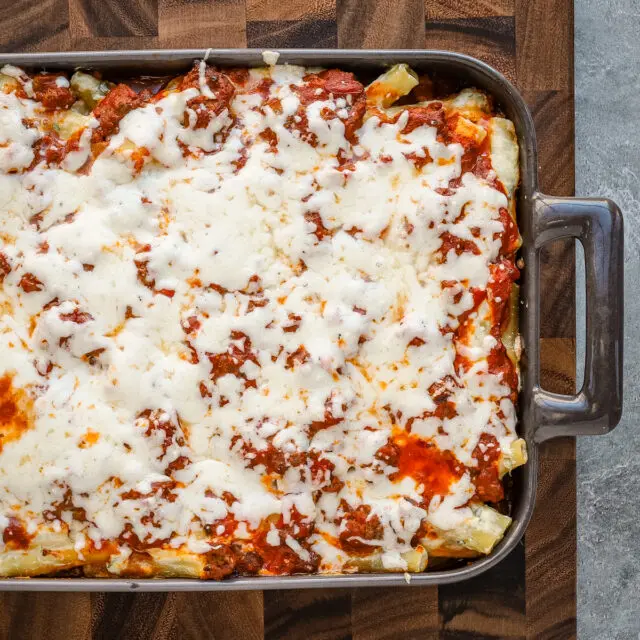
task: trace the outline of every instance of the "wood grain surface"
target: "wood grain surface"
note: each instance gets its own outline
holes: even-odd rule
[[[335,590],[205,594],[0,594],[0,639],[201,639],[348,639],[364,640],[419,639],[533,638],[566,640],[575,636],[576,525],[575,520],[575,446],[568,438],[545,445],[541,451],[539,492],[534,516],[523,543],[499,566],[474,581],[437,588]],[[571,0],[215,0],[20,0],[0,4],[0,50],[5,52],[135,48],[244,47],[442,48],[471,54],[488,62],[507,75],[523,92],[533,112],[538,134],[542,190],[560,196],[574,193],[573,95],[573,4]],[[544,386],[558,392],[572,392],[575,380],[574,243],[556,243],[544,250],[541,338]]]

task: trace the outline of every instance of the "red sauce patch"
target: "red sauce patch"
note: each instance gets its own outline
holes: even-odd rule
[[[315,231],[312,232],[320,242],[326,237],[332,237],[334,232],[324,226],[322,218],[319,212],[308,212],[304,214],[305,221],[315,225]]]
[[[39,74],[34,76],[32,80],[35,99],[41,103],[47,110],[61,109],[65,109],[71,106],[75,102],[75,98],[67,85],[67,87],[59,86],[56,82],[58,78],[66,78],[61,74]]]
[[[120,120],[128,113],[132,110],[142,105],[142,100],[135,91],[125,84],[119,84],[111,90],[93,110],[93,116],[98,120],[99,125],[94,131],[92,137],[92,143],[98,143],[103,142],[113,133],[117,131]]]
[[[11,266],[9,261],[6,255],[2,252],[0,252],[0,283],[2,283],[7,275],[11,272]]]
[[[265,77],[260,80],[248,93],[253,93],[258,94],[265,100],[269,99],[270,93],[270,88],[274,82],[271,78]]]
[[[490,279],[487,286],[488,300],[492,312],[493,320],[492,332],[497,339],[501,338],[501,333],[505,330],[509,322],[510,316],[510,301],[513,284],[519,277],[519,271],[511,261],[504,259],[496,263],[490,265]]]
[[[33,401],[26,391],[13,385],[13,376],[5,373],[0,379],[0,453],[5,444],[20,438],[22,434],[33,426],[34,422]]]
[[[235,87],[226,75],[206,64],[204,72],[204,80],[213,97],[202,94],[191,99],[187,103],[186,107],[195,114],[196,119],[193,125],[193,129],[206,128],[213,117],[219,115],[224,109],[228,107],[235,93]],[[180,92],[192,88],[200,89],[200,63],[196,62],[191,70],[183,77],[179,87]],[[186,110],[182,121],[185,127],[190,125],[191,114]]]
[[[407,154],[403,154],[408,161],[412,162],[417,170],[421,171],[423,167],[432,162],[432,159],[427,148],[423,146],[423,155],[420,155],[414,152]]]
[[[285,365],[287,369],[292,369],[299,365],[304,364],[309,359],[310,355],[304,346],[305,345],[300,345],[295,351],[287,356]]]
[[[333,474],[336,466],[329,460],[320,456],[316,451],[310,454],[312,460],[310,470],[312,481],[315,488],[320,487],[323,492],[328,493],[335,493],[343,489],[344,483],[335,476]]]
[[[302,320],[301,316],[296,314],[290,313],[288,315],[288,319],[287,323],[282,326],[283,332],[288,333],[292,333],[297,331],[300,325]]]
[[[201,326],[201,322],[196,315],[191,315],[182,321],[182,327],[185,333],[189,334],[197,332]]]
[[[227,69],[225,71],[226,76],[230,79],[233,84],[237,86],[243,86],[249,81],[250,75],[249,69],[245,68],[233,68]]]
[[[266,143],[269,147],[269,152],[273,153],[277,153],[278,139],[277,134],[270,128],[268,127],[259,133],[259,138]]]
[[[340,506],[345,513],[342,517],[335,520],[343,529],[339,536],[338,545],[346,552],[352,555],[367,556],[381,548],[375,544],[369,544],[364,541],[381,541],[384,536],[384,531],[381,523],[377,515],[371,515],[371,505],[361,505],[353,509],[343,500]]]
[[[298,94],[301,104],[295,117],[290,117],[285,125],[288,129],[297,129],[301,134],[301,139],[314,146],[318,145],[316,135],[308,130],[308,122],[305,110],[308,105],[315,101],[327,101],[332,95],[334,99],[344,98],[347,102],[345,109],[347,113],[346,117],[338,115],[337,111],[328,108],[321,116],[327,120],[340,117],[345,127],[345,136],[351,143],[356,143],[356,132],[360,128],[366,109],[366,100],[363,86],[352,73],[330,68],[318,74],[309,74],[304,77],[304,84],[299,86],[293,84],[290,88]]]
[[[255,547],[263,562],[263,571],[268,574],[277,575],[313,572],[317,570],[320,558],[307,544],[306,539],[313,533],[314,523],[305,521],[304,517],[293,507],[289,515],[289,520],[286,524],[281,515],[277,521],[264,520],[254,538]],[[287,537],[292,538],[302,546],[309,554],[308,559],[304,559],[287,544]],[[270,545],[266,537],[273,526],[277,530],[279,538],[279,545]]]
[[[331,399],[326,399],[325,406],[324,419],[320,421],[312,421],[309,426],[309,437],[313,438],[318,431],[332,427],[342,422],[344,417],[334,416],[332,410],[332,404]],[[341,409],[346,412],[347,406],[343,404]]]
[[[215,354],[207,353],[207,356],[211,364],[211,380],[214,382],[221,377],[229,374],[246,380],[246,376],[240,371],[245,362],[250,361],[259,366],[256,356],[252,351],[251,339],[243,333],[238,331],[232,331],[231,338],[234,342],[229,345],[227,352]],[[239,342],[242,344],[235,344]]]
[[[14,517],[9,517],[9,525],[4,529],[3,536],[3,542],[10,549],[28,549],[31,540],[33,536],[28,534],[24,526]]]
[[[497,237],[501,237],[502,244],[501,249],[501,253],[503,256],[512,257],[519,247],[520,241],[520,236],[516,222],[506,208],[501,208],[499,212],[500,216],[500,220],[504,228],[503,232],[497,235]]]
[[[241,450],[243,457],[248,461],[247,468],[253,468],[260,465],[264,466],[268,474],[273,474],[284,475],[288,467],[284,452],[273,446],[270,442],[265,449],[256,449],[249,443],[243,440]]]
[[[163,451],[163,455],[167,452],[168,448],[175,442],[178,446],[185,446],[185,440],[179,418],[173,420],[166,412],[156,409],[146,409],[137,416],[139,422],[139,426],[145,430],[145,436],[150,437],[159,434],[161,439],[160,445]]]
[[[92,315],[86,312],[82,312],[75,308],[72,312],[64,314],[60,314],[60,320],[72,322],[78,324],[83,324],[94,319]]]
[[[469,252],[475,255],[480,255],[481,251],[473,241],[460,238],[448,232],[444,232],[440,237],[442,244],[438,251],[440,252],[443,260],[445,260],[449,251],[454,250],[457,255],[461,255],[463,253]]]
[[[423,492],[424,500],[427,504],[436,495],[446,495],[451,484],[459,479],[463,474],[465,470],[452,453],[447,451],[442,451],[433,443],[423,440],[416,436],[403,434],[394,438],[394,443],[398,449],[397,463],[398,471],[390,477],[393,480],[411,476],[418,484],[422,484],[424,488]]]
[[[436,127],[440,130],[443,126],[445,121],[445,115],[442,103],[438,102],[434,102],[424,107],[410,107],[403,111],[397,116],[396,121],[404,112],[408,113],[408,120],[401,133],[405,135],[422,126],[429,126]]]
[[[487,358],[488,372],[497,376],[501,376],[503,384],[507,385],[511,391],[510,397],[515,404],[517,400],[518,378],[516,369],[508,355],[503,344],[500,341],[492,350]]]
[[[480,437],[478,444],[473,451],[472,456],[478,463],[478,467],[470,469],[473,482],[476,488],[476,494],[481,501],[486,502],[498,502],[503,499],[504,495],[503,485],[499,477],[499,472],[498,463],[501,453],[500,447],[496,438],[492,434],[483,433]]]
[[[18,286],[23,289],[26,293],[43,291],[44,285],[34,274],[30,273],[24,274],[19,282]]]

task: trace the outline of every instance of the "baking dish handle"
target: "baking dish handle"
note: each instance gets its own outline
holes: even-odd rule
[[[546,243],[558,238],[574,237],[582,243],[585,256],[586,290],[586,347],[583,387],[577,394],[568,396],[549,392],[540,388],[536,379],[533,390],[534,422],[537,426],[535,440],[539,442],[558,436],[593,435],[607,433],[615,427],[620,419],[622,408],[623,320],[623,221],[621,212],[615,203],[606,199],[563,198],[541,195],[536,198],[536,253]]]

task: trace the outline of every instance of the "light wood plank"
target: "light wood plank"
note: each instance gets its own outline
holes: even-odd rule
[[[387,49],[410,48],[422,48],[424,44],[424,6],[422,0],[337,0],[338,38],[338,46],[345,48],[361,48],[365,49],[376,48]]]

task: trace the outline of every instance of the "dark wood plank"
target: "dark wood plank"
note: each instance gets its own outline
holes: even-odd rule
[[[411,638],[418,638],[422,640],[436,640],[439,636],[438,587],[422,587],[420,588],[372,589],[353,589],[352,594],[352,626],[353,640],[405,640]]]
[[[303,20],[253,21],[247,22],[247,46],[261,48],[296,48],[300,47],[313,48],[333,48],[337,46],[337,26],[335,20],[322,20]]]
[[[454,51],[467,54],[483,60],[498,70],[511,80],[515,79],[516,68],[514,56],[515,52],[515,21],[513,15],[470,18],[442,19],[429,18],[426,23],[426,34],[425,47],[429,49],[441,49]]]
[[[541,369],[541,385],[544,389],[558,393],[571,394],[575,393],[575,340],[571,338],[542,338],[540,347]],[[546,459],[575,460],[575,438],[566,437],[552,440],[542,444],[540,448],[540,457]]]
[[[261,592],[229,593],[207,593],[131,594],[127,593],[105,594],[93,594],[92,599],[91,632],[93,640],[110,640],[115,637],[136,640],[179,640],[198,639],[233,640],[240,637],[250,640],[260,640],[263,636],[263,604]]]
[[[139,0],[135,3],[123,3],[118,0],[74,0],[88,32],[94,36],[126,36],[153,36],[158,35],[158,9],[157,0]]]
[[[468,638],[516,638],[521,639],[525,637],[527,625],[525,599],[525,542],[521,542],[508,557],[495,567],[478,577],[466,582],[439,586],[439,605],[442,633],[441,638],[464,640]]]
[[[214,3],[203,0],[159,0],[159,45],[163,48],[207,48],[242,47],[246,46],[246,13],[244,0],[220,0]]]
[[[574,104],[573,91],[565,90],[540,91],[530,90],[519,79],[518,84],[522,89],[534,119],[538,136],[538,143],[540,188],[543,192],[556,195],[573,195],[575,186],[574,147]]]
[[[539,91],[560,90],[572,90],[573,84],[573,2],[569,0],[516,0],[517,75],[519,84],[523,89]]]
[[[262,591],[252,592],[200,593],[184,593],[176,594],[175,604],[176,616],[174,627],[176,640],[203,640],[208,638],[218,640],[261,640],[264,636],[264,608]]]
[[[42,638],[49,640],[89,640],[91,636],[91,594],[49,593],[2,593],[0,600],[0,640],[38,640]]]
[[[550,459],[545,457],[540,460],[538,492],[535,512],[526,534],[527,624],[527,638],[539,640],[551,639],[564,640],[576,636],[576,501],[575,464],[573,460]]]
[[[572,339],[575,335],[576,328],[575,313],[576,304],[575,293],[575,241],[563,239],[548,244],[541,250],[541,259],[542,265],[540,270],[541,290],[541,308],[540,337],[545,338],[561,338]],[[575,362],[572,362],[574,370],[571,375],[575,376]]]
[[[71,45],[69,34],[69,13],[67,0],[19,0],[15,2],[3,2],[0,6],[0,20],[3,26],[2,34],[0,38],[0,50],[6,52],[68,50]]]
[[[261,21],[322,20],[336,20],[336,0],[292,0],[288,2],[274,2],[270,0],[246,0],[246,21]]]
[[[337,0],[338,34],[338,46],[345,48],[381,48],[386,49],[409,48],[422,48],[424,44],[424,6],[422,0]]]
[[[92,618],[91,631],[93,640],[108,640],[112,638],[126,638],[132,640],[162,639],[169,638],[174,615],[173,598],[172,594],[163,594],[141,593],[137,594],[121,593],[111,593],[103,594],[92,594]]]
[[[334,640],[351,638],[351,595],[348,589],[322,589],[317,590],[283,591],[269,591],[264,593],[264,636],[266,640],[279,640],[285,638],[289,640]]]
[[[427,20],[467,18],[494,16],[514,16],[515,7],[515,0],[425,0],[425,16]]]

